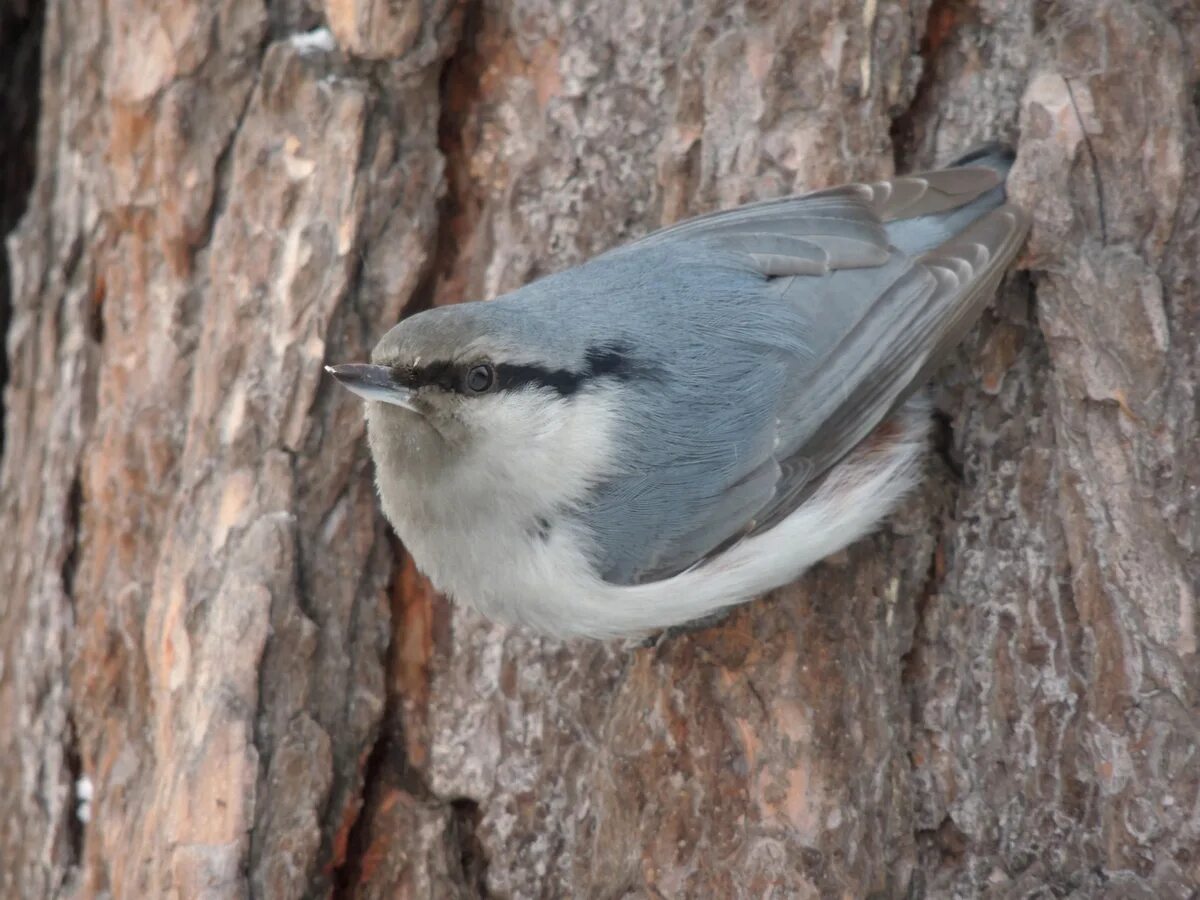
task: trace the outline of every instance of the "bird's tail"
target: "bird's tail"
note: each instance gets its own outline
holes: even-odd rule
[[[920,255],[952,239],[985,214],[1006,203],[1005,179],[1015,159],[1015,152],[1009,145],[993,141],[981,145],[963,154],[944,168],[912,175],[896,181],[915,182],[921,190],[920,198],[900,208],[879,210],[891,244],[911,256]]]
[[[995,169],[1003,174],[1007,174],[1016,158],[1015,149],[1010,145],[1000,141],[990,141],[979,145],[966,152],[947,165],[948,169],[967,166],[980,165]]]

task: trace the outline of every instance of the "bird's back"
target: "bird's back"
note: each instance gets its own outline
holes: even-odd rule
[[[1004,200],[1004,178],[1013,157],[1004,149],[991,146],[944,170],[768,202],[695,219],[661,231],[498,301],[517,310],[534,303],[564,360],[603,348],[623,359],[628,376],[622,381],[621,473],[598,484],[577,514],[593,538],[596,565],[606,581],[619,584],[650,582],[691,567],[734,540],[770,527],[786,518],[840,461],[910,395],[973,323],[1019,245],[1026,227],[1024,216]]]

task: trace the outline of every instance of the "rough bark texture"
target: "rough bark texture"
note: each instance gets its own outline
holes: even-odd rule
[[[42,36],[36,172],[23,219],[7,239],[11,294],[0,517],[0,895],[362,897],[1192,897],[1200,887],[1200,664],[1196,610],[1200,588],[1200,128],[1200,14],[1189,0],[829,0],[771,5],[751,0],[323,0],[56,0],[7,6],[4,33],[5,110],[32,109],[29,34]],[[406,310],[495,294],[678,217],[758,197],[932,164],[995,134],[1019,143],[1011,189],[1036,222],[1018,274],[936,384],[943,428],[926,484],[884,530],[717,627],[653,647],[556,643],[490,625],[437,599],[389,536],[375,504],[359,406],[322,377],[321,363],[358,358]],[[27,180],[11,162],[33,139],[27,121],[4,135],[3,228],[22,211]]]

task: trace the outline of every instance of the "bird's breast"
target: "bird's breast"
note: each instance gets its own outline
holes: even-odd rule
[[[529,390],[492,407],[485,422],[476,421],[473,441],[453,458],[434,466],[376,453],[378,487],[384,511],[416,563],[439,590],[499,620],[531,623],[563,598],[595,581],[591,540],[577,514],[598,482],[611,475],[617,466],[614,437],[616,429],[615,398],[603,391],[582,392],[566,400],[550,398]]]

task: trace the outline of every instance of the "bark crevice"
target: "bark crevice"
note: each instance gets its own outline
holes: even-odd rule
[[[911,171],[915,166],[915,159],[919,151],[918,128],[936,129],[938,120],[929,121],[929,102],[937,86],[939,56],[949,33],[955,26],[957,18],[968,13],[956,0],[932,0],[925,17],[917,55],[921,62],[920,73],[907,106],[892,117],[890,133],[896,172]]]
[[[12,292],[10,264],[3,242],[24,214],[35,181],[40,99],[41,46],[45,15],[45,0],[18,0],[0,6],[0,124],[0,227],[0,337],[7,335],[11,314]],[[0,399],[8,380],[7,341],[0,340]],[[0,414],[0,460],[5,446],[4,417]]]
[[[73,716],[68,708],[65,732],[64,763],[68,780],[65,808],[67,854],[65,867],[67,879],[76,874],[84,859],[84,849],[87,824],[85,810],[90,809],[90,798],[83,795],[84,773],[79,743],[78,729]]]
[[[450,828],[452,836],[451,845],[456,851],[459,874],[464,884],[473,891],[473,896],[482,900],[490,897],[486,881],[488,862],[487,855],[478,832],[482,813],[478,802],[469,798],[458,798],[448,802],[452,813]]]
[[[1079,126],[1084,146],[1088,156],[1096,197],[1098,221],[1102,246],[1108,244],[1107,231],[1107,217],[1105,211],[1105,195],[1098,160],[1087,125],[1079,108],[1071,78],[1064,76],[1064,81],[1068,94],[1073,112]]]

